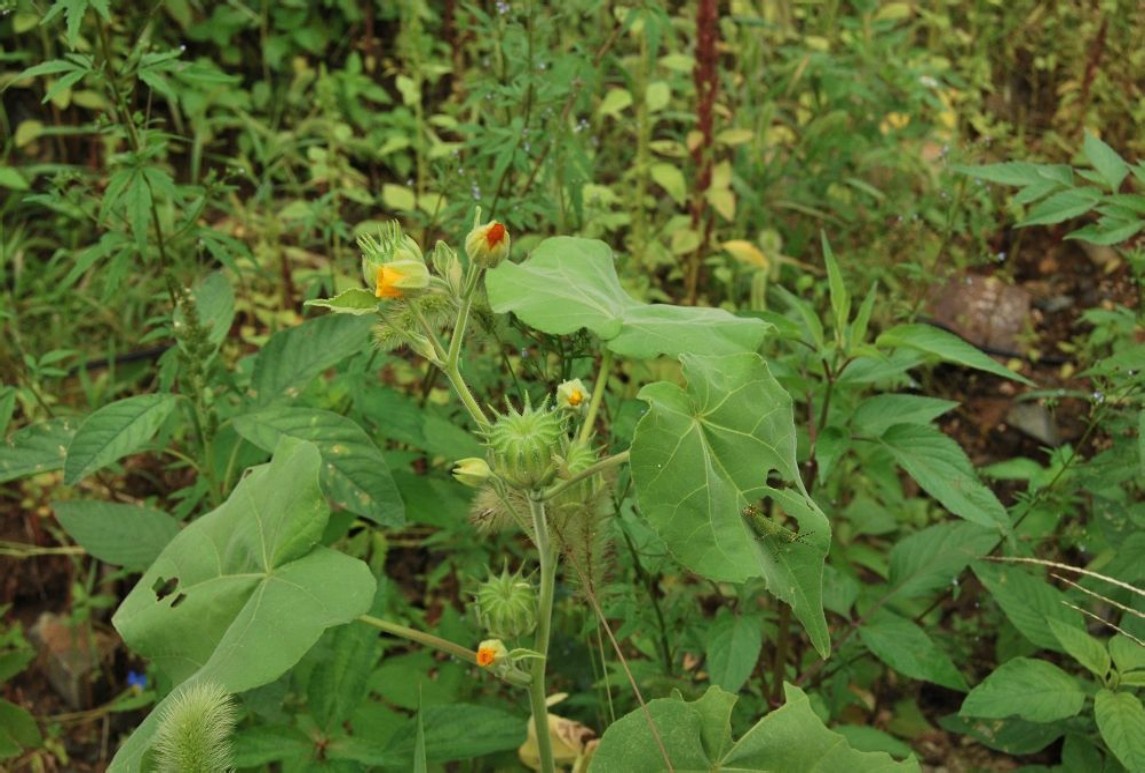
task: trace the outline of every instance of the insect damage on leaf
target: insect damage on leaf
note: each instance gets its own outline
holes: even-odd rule
[[[756,504],[748,504],[741,510],[741,514],[757,534],[774,548],[778,545],[794,543],[807,544],[807,540],[814,532],[801,533],[783,526],[771,518],[763,514]]]

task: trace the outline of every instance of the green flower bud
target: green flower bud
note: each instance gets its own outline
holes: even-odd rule
[[[464,275],[462,264],[455,250],[441,241],[437,241],[432,257],[433,265],[437,274],[444,279],[453,297],[460,297],[462,293],[462,286]]]
[[[509,254],[511,242],[509,232],[503,224],[497,221],[490,221],[489,223],[475,226],[467,236],[465,244],[466,253],[472,262],[485,268],[493,268],[500,264]]]
[[[480,586],[476,594],[478,616],[481,624],[491,636],[512,640],[531,633],[536,628],[537,601],[534,587],[517,573],[511,574],[505,568],[499,577],[491,577]]]
[[[551,480],[556,470],[555,456],[560,450],[560,441],[564,431],[563,423],[558,413],[546,409],[545,404],[534,410],[527,402],[524,410],[519,413],[509,407],[509,412],[500,416],[486,432],[487,445],[493,453],[494,467],[496,474],[511,485],[524,489],[535,489],[543,486]]]
[[[454,466],[452,472],[455,479],[467,486],[477,488],[483,486],[493,472],[484,458],[469,457],[458,461]]]
[[[400,225],[392,221],[382,226],[376,236],[362,235],[357,240],[362,253],[362,270],[364,279],[380,298],[399,298],[407,295],[408,291],[424,289],[429,283],[429,274],[419,245],[410,237],[402,232]]]
[[[494,668],[508,664],[509,653],[503,642],[498,639],[490,639],[481,642],[476,652],[477,664],[483,668]]]

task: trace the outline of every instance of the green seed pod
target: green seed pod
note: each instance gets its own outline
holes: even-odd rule
[[[530,634],[536,628],[537,601],[534,587],[517,573],[510,574],[506,567],[498,578],[492,576],[481,585],[476,594],[478,618],[481,624],[492,637],[511,640]]]
[[[508,412],[499,416],[496,421],[486,432],[487,445],[493,453],[494,469],[497,475],[511,485],[524,489],[534,489],[542,487],[552,479],[557,469],[555,457],[560,450],[560,442],[564,431],[563,420],[557,413],[547,409],[544,403],[535,410],[526,402],[524,409],[517,413],[510,405]]]

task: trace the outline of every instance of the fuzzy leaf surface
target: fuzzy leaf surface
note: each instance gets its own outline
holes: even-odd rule
[[[132,650],[150,659],[178,686],[152,712],[121,749],[112,764],[111,771],[138,771],[156,728],[161,708],[194,683],[209,680],[236,694],[273,681],[299,661],[327,628],[349,622],[369,610],[376,584],[367,564],[319,544],[330,514],[318,482],[321,457],[313,444],[286,438],[279,446],[270,464],[252,468],[220,507],[193,522],[176,536],[140,580],[113,617],[113,623]]]
[[[602,241],[570,237],[552,237],[541,242],[525,262],[517,264],[507,262],[487,274],[486,283],[490,304],[496,313],[514,313],[526,324],[553,335],[567,335],[584,328],[597,335],[615,354],[648,359],[659,355],[676,356],[694,350],[716,355],[757,350],[771,326],[759,320],[738,318],[723,310],[642,303],[632,298],[621,286],[611,249]]]
[[[678,696],[649,701],[648,710],[675,770],[729,773],[755,771],[847,771],[851,773],[906,773],[920,770],[914,757],[898,763],[886,752],[861,752],[851,747],[843,736],[827,728],[815,714],[805,693],[793,686],[785,685],[785,705],[763,717],[738,740],[732,737],[731,716],[737,697],[713,685],[699,700],[688,702]],[[611,725],[606,731],[589,767],[590,773],[658,773],[666,768],[663,756],[642,710],[635,710]]]
[[[758,355],[746,353],[716,357],[685,355],[680,358],[688,389],[662,381],[644,387],[638,396],[650,406],[636,427],[631,450],[631,465],[641,511],[680,562],[693,571],[715,581],[740,582],[753,577],[765,577],[770,592],[793,608],[821,655],[829,652],[829,639],[822,604],[823,563],[831,540],[828,520],[803,488],[797,467],[792,402]],[[765,498],[771,499],[776,513],[785,513],[798,539],[758,536],[741,513],[746,506]],[[767,485],[770,472],[782,479],[782,488]]]

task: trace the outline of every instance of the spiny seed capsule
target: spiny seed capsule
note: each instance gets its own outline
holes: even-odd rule
[[[556,470],[555,456],[560,450],[560,441],[564,431],[562,419],[556,412],[548,410],[544,403],[535,410],[526,402],[524,409],[519,413],[510,406],[507,413],[500,415],[486,433],[486,441],[493,454],[494,470],[497,475],[510,484],[523,489],[533,489],[541,487],[551,480]]]
[[[481,624],[490,635],[496,638],[513,640],[529,634],[535,629],[537,601],[534,586],[517,574],[504,569],[499,577],[491,577],[480,586],[476,594],[478,616]]]

